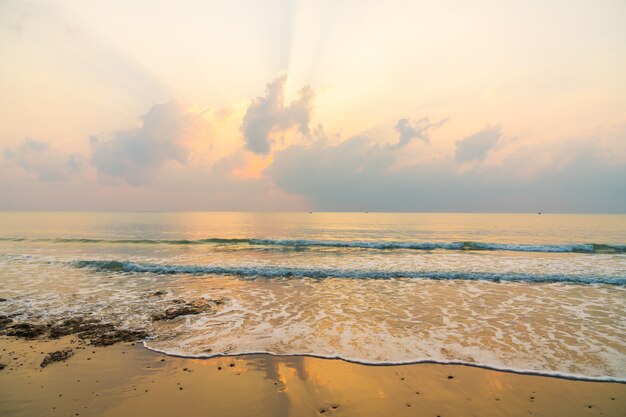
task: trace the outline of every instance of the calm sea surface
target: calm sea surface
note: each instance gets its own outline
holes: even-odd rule
[[[151,335],[145,346],[171,354],[202,357],[253,352],[318,355],[368,363],[393,363],[427,361],[471,363],[496,368],[593,378],[626,380],[626,215],[331,213],[80,213],[0,212],[0,298],[0,315],[15,314],[15,320],[59,320],[78,315],[94,317],[130,328],[145,328]],[[151,316],[171,306],[175,299],[194,300],[203,297],[225,301],[211,311],[167,321],[153,321]]]

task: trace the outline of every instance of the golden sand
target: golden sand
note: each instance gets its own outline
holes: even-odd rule
[[[103,348],[94,348],[71,339],[26,341],[0,337],[0,363],[7,365],[0,373],[0,416],[6,416],[321,416],[558,416],[626,416],[626,384],[575,381],[557,378],[522,375],[464,366],[425,364],[389,366],[366,366],[343,361],[297,356],[250,355],[199,360],[170,357],[147,350],[140,344],[124,344]],[[70,346],[75,354],[64,362],[55,362],[41,369],[40,364],[46,354]]]

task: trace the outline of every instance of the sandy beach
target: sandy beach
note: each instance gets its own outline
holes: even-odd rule
[[[320,415],[353,416],[515,416],[526,415],[549,416],[623,416],[626,410],[626,383],[588,382],[501,372],[466,366],[427,364],[388,366],[367,366],[343,361],[299,356],[253,355],[207,359],[189,359],[172,357],[147,350],[140,343],[122,343],[105,347],[90,346],[72,336],[56,340],[25,340],[1,336],[0,362],[6,366],[0,372],[0,414],[4,416],[113,416],[136,415],[167,416],[316,416]],[[68,359],[40,366],[48,353],[72,348],[72,354]]]

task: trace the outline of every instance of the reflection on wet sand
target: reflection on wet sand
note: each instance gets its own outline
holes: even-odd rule
[[[487,416],[516,415],[621,416],[626,408],[626,384],[573,381],[564,379],[506,373],[465,366],[426,364],[390,366],[367,366],[337,360],[298,356],[251,355],[208,359],[185,359],[154,353],[137,344],[132,346],[127,343],[103,348],[84,347],[71,339],[26,341],[1,337],[0,361],[8,366],[0,372],[0,412],[3,416],[64,415],[116,416],[131,415],[170,416],[174,415],[259,416],[363,416],[378,415]],[[65,347],[73,347],[75,354],[65,362],[54,363],[42,369],[39,365],[45,353]]]

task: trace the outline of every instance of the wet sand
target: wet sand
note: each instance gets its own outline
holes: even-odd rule
[[[626,416],[626,384],[575,381],[557,378],[523,375],[464,366],[427,364],[388,366],[366,366],[343,361],[296,356],[253,355],[207,359],[188,359],[171,357],[147,350],[139,343],[123,343],[106,347],[91,347],[71,336],[56,340],[25,340],[0,336],[0,363],[7,365],[0,372],[0,416],[114,416],[137,415],[164,416],[439,416]],[[64,361],[52,362],[42,369],[40,365],[48,353],[70,347],[74,354]]]

